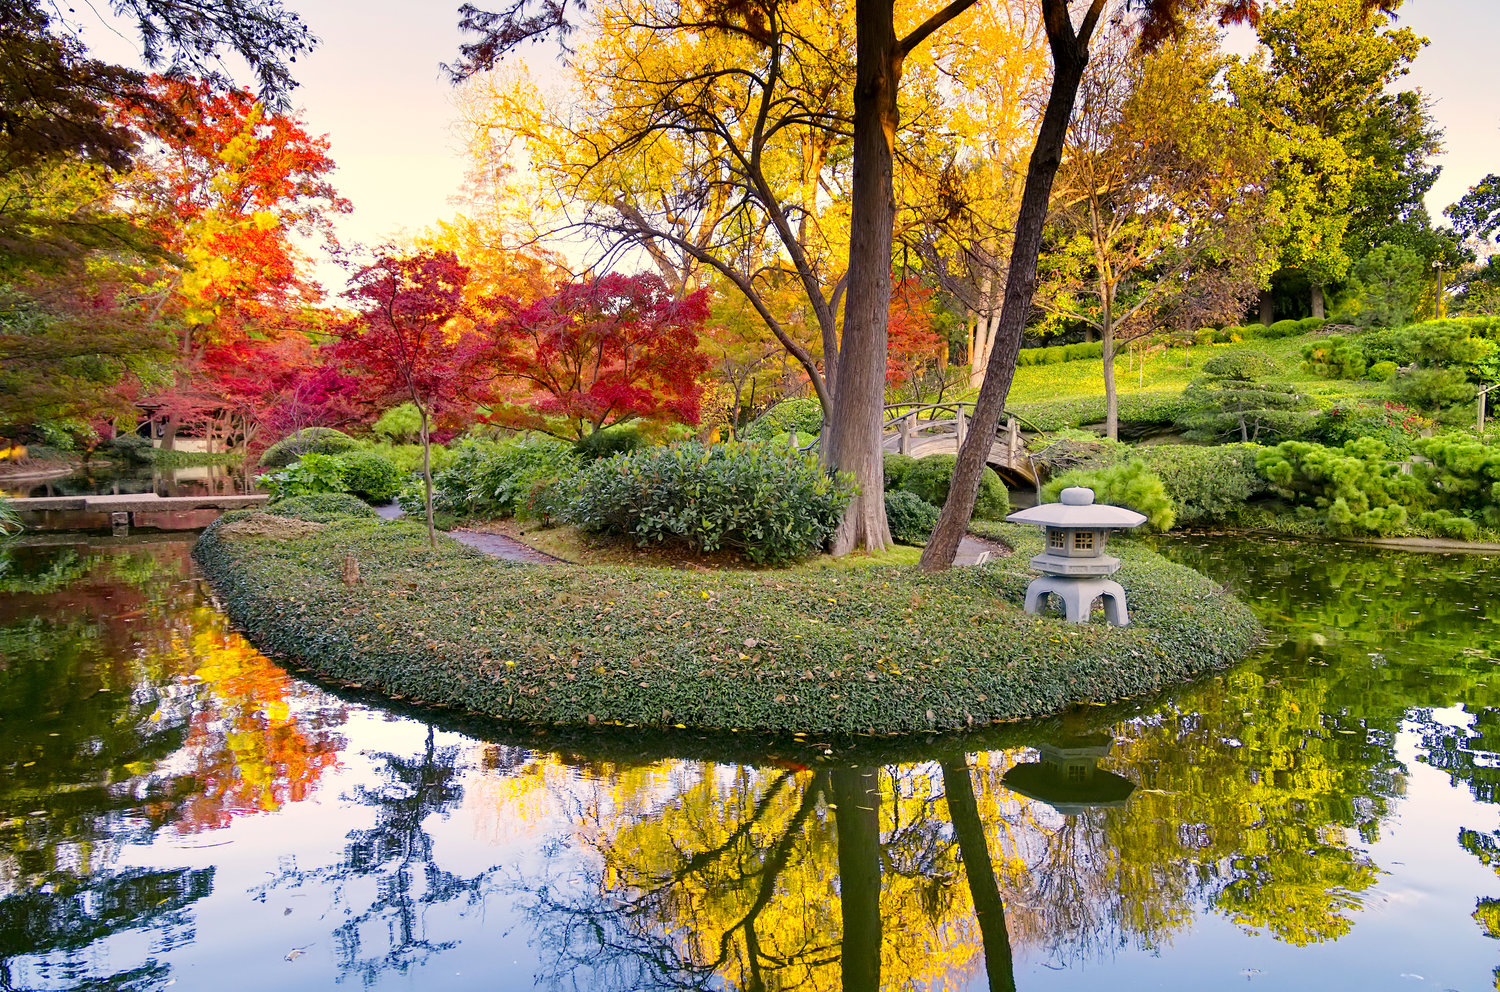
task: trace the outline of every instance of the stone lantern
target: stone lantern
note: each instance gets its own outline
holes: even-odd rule
[[[1042,743],[1037,746],[1039,761],[1016,764],[1001,779],[1007,787],[1024,796],[1047,803],[1064,815],[1073,816],[1093,808],[1123,807],[1136,786],[1130,780],[1097,766],[1097,761],[1109,753],[1112,741],[1108,735],[1098,734],[1064,738],[1055,743]]]
[[[1046,549],[1030,561],[1031,567],[1045,574],[1031,582],[1026,591],[1025,611],[1036,614],[1048,593],[1055,593],[1062,599],[1068,621],[1087,623],[1093,599],[1103,597],[1106,621],[1117,626],[1128,626],[1129,618],[1124,589],[1108,577],[1120,567],[1119,559],[1103,554],[1109,531],[1134,528],[1147,521],[1143,514],[1117,506],[1094,503],[1095,494],[1091,488],[1073,487],[1062,491],[1059,503],[1042,504],[1008,515],[1008,522],[1040,524],[1045,531]]]

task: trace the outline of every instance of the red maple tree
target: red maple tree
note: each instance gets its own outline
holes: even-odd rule
[[[908,277],[899,281],[893,290],[889,310],[886,381],[888,387],[898,387],[918,378],[922,371],[942,361],[944,354],[944,340],[934,328],[931,312],[933,289],[922,285],[916,278]]]
[[[333,352],[357,377],[364,400],[385,405],[409,400],[419,412],[428,536],[435,545],[430,458],[431,428],[434,418],[462,409],[472,409],[469,400],[487,377],[481,362],[487,350],[485,339],[475,331],[463,291],[470,271],[450,252],[424,252],[406,257],[384,255],[355,274],[344,296],[355,304],[358,314],[341,328]]]
[[[499,383],[494,419],[577,439],[613,425],[635,420],[697,424],[703,388],[699,379],[710,363],[699,349],[699,336],[710,313],[703,289],[678,298],[658,276],[609,274],[559,286],[555,293],[525,306],[509,300],[494,303],[505,316],[487,324],[491,343],[489,360]]]

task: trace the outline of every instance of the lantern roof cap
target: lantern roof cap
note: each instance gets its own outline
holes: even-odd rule
[[[1146,515],[1121,507],[1094,503],[1095,494],[1092,489],[1084,487],[1072,487],[1061,491],[1060,502],[1041,504],[1009,514],[1006,519],[1011,522],[1037,524],[1042,526],[1076,528],[1112,528],[1127,529],[1139,526],[1147,521]]]

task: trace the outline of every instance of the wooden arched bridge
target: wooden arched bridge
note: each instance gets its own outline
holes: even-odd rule
[[[956,454],[968,435],[975,404],[968,402],[929,404],[892,404],[886,406],[882,445],[885,451],[919,458],[939,454]],[[1020,419],[1016,415],[1007,413],[1003,422],[997,429],[986,459],[987,464],[1011,484],[1036,485],[1036,473],[1027,452]]]
[[[974,406],[971,402],[929,404],[892,404],[885,406],[882,446],[885,451],[919,458],[939,454],[956,454],[969,432]],[[985,462],[1011,486],[1036,486],[1038,481],[1036,470],[1027,452],[1020,417],[1007,413],[1004,423],[997,429]],[[816,450],[819,439],[815,439],[803,450]]]

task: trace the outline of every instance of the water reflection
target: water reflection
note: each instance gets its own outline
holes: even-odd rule
[[[165,468],[153,465],[99,463],[81,466],[70,474],[54,477],[27,478],[19,477],[0,480],[0,494],[15,497],[42,497],[100,495],[132,495],[154,493],[162,497],[236,495],[254,491],[254,470],[248,466],[210,465]]]
[[[1500,810],[1495,789],[1500,701],[1491,688],[1500,564],[1479,558],[1423,558],[1319,545],[1180,543],[1170,550],[1256,601],[1272,633],[1261,659],[1125,714],[1089,707],[1052,726],[1003,730],[990,744],[936,741],[900,757],[717,761],[597,748],[535,750],[495,729],[491,741],[349,703],[291,678],[248,646],[204,600],[181,543],[100,544],[0,554],[0,989],[247,985],[466,988],[837,990],[1098,988],[1102,962],[1114,987],[1190,987],[1274,974],[1276,985],[1410,987],[1411,976],[1461,989],[1489,982],[1500,925]]]

